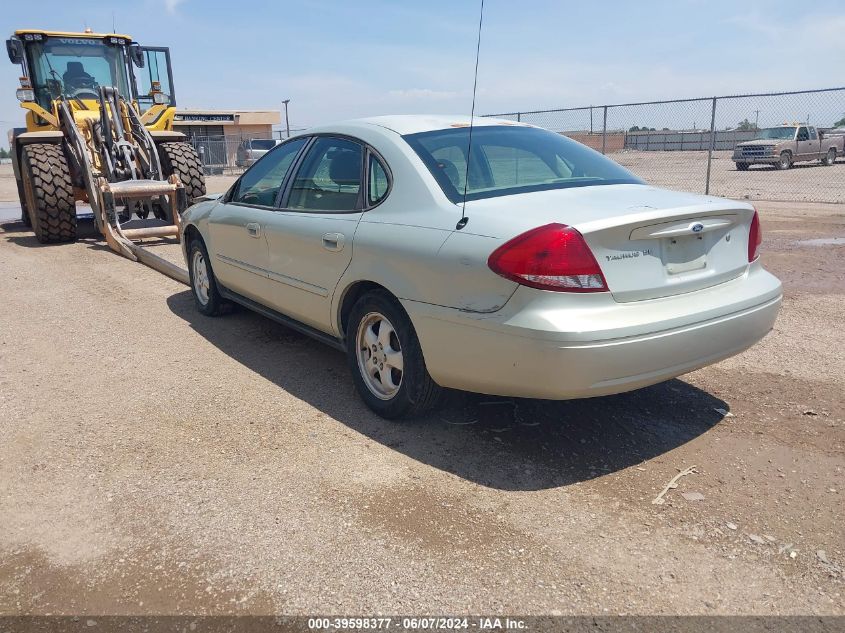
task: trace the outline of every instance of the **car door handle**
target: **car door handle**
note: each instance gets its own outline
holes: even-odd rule
[[[343,249],[345,242],[345,236],[340,233],[325,233],[322,239],[324,248],[331,251],[340,251]]]
[[[250,237],[259,238],[261,234],[261,226],[257,223],[248,223],[245,228]]]

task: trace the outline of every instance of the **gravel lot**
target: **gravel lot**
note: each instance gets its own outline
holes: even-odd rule
[[[834,166],[825,167],[816,162],[796,163],[791,170],[780,171],[766,165],[752,166],[749,171],[739,172],[731,160],[732,152],[714,152],[711,167],[711,194],[738,199],[813,202],[845,203],[845,160],[840,158]],[[653,152],[625,150],[608,156],[649,182],[667,188],[704,193],[707,167],[707,153],[691,151]]]
[[[843,205],[762,204],[765,264],[786,283],[785,307],[774,331],[760,345],[735,358],[667,383],[620,396],[573,402],[510,401],[458,394],[447,407],[426,419],[396,425],[373,416],[356,398],[343,355],[245,310],[217,320],[198,316],[185,286],[115,255],[91,235],[74,244],[42,247],[12,219],[0,223],[0,426],[0,614],[287,613],[456,613],[845,614],[845,504],[845,333],[845,247],[811,242],[845,236]],[[679,469],[697,466],[659,506],[650,503]],[[0,176],[0,199],[14,200],[14,189]],[[18,217],[15,203],[0,203],[0,217]],[[178,246],[154,247],[176,258]]]

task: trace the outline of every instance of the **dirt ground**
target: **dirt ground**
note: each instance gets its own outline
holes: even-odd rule
[[[814,202],[845,203],[845,159],[841,158],[832,166],[821,166],[817,161],[796,163],[791,170],[779,171],[767,165],[756,165],[744,172],[738,171],[731,159],[732,152],[714,152],[711,167],[710,194],[737,199]],[[608,156],[626,167],[651,184],[673,189],[705,193],[707,165],[707,153],[698,151],[650,152],[625,150]]]
[[[845,614],[845,365],[843,319],[845,308],[845,206],[760,203],[765,238],[763,261],[785,283],[786,301],[773,333],[741,356],[669,382],[625,395],[574,402],[515,401],[457,394],[446,408],[422,420],[396,424],[373,416],[356,397],[343,355],[246,310],[216,320],[197,315],[187,288],[139,264],[118,257],[91,236],[69,245],[41,246],[13,219],[0,224],[0,541],[0,614],[288,613],[757,614]],[[651,502],[672,477],[686,467],[696,466],[658,506]],[[7,218],[19,214],[14,203],[4,203]],[[175,245],[156,248],[177,256]]]

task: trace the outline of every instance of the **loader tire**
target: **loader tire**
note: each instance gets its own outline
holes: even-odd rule
[[[188,205],[192,204],[199,198],[206,194],[206,187],[202,164],[196,150],[191,144],[183,142],[170,142],[158,144],[158,149],[164,177],[168,178],[175,173],[185,187]]]
[[[27,209],[31,226],[39,242],[46,243],[75,241],[77,234],[77,221],[73,189],[69,167],[61,146],[54,144],[30,144],[23,148],[21,156],[22,181]]]

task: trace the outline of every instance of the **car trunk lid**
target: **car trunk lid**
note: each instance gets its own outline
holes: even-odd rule
[[[615,300],[622,302],[659,298],[692,291],[723,283],[744,273],[748,264],[748,237],[754,210],[751,204],[710,197],[665,190],[643,185],[607,185],[540,192],[475,201],[466,208],[471,226],[488,228],[497,237],[507,240],[524,231],[553,222],[569,225],[581,233],[595,256]]]
[[[736,278],[747,269],[748,233],[753,212],[742,209],[704,209],[693,207],[682,207],[665,211],[662,218],[627,220],[621,218],[617,224],[599,226],[583,225],[579,228],[597,259],[614,298],[619,301],[634,301],[668,296],[705,288]]]

